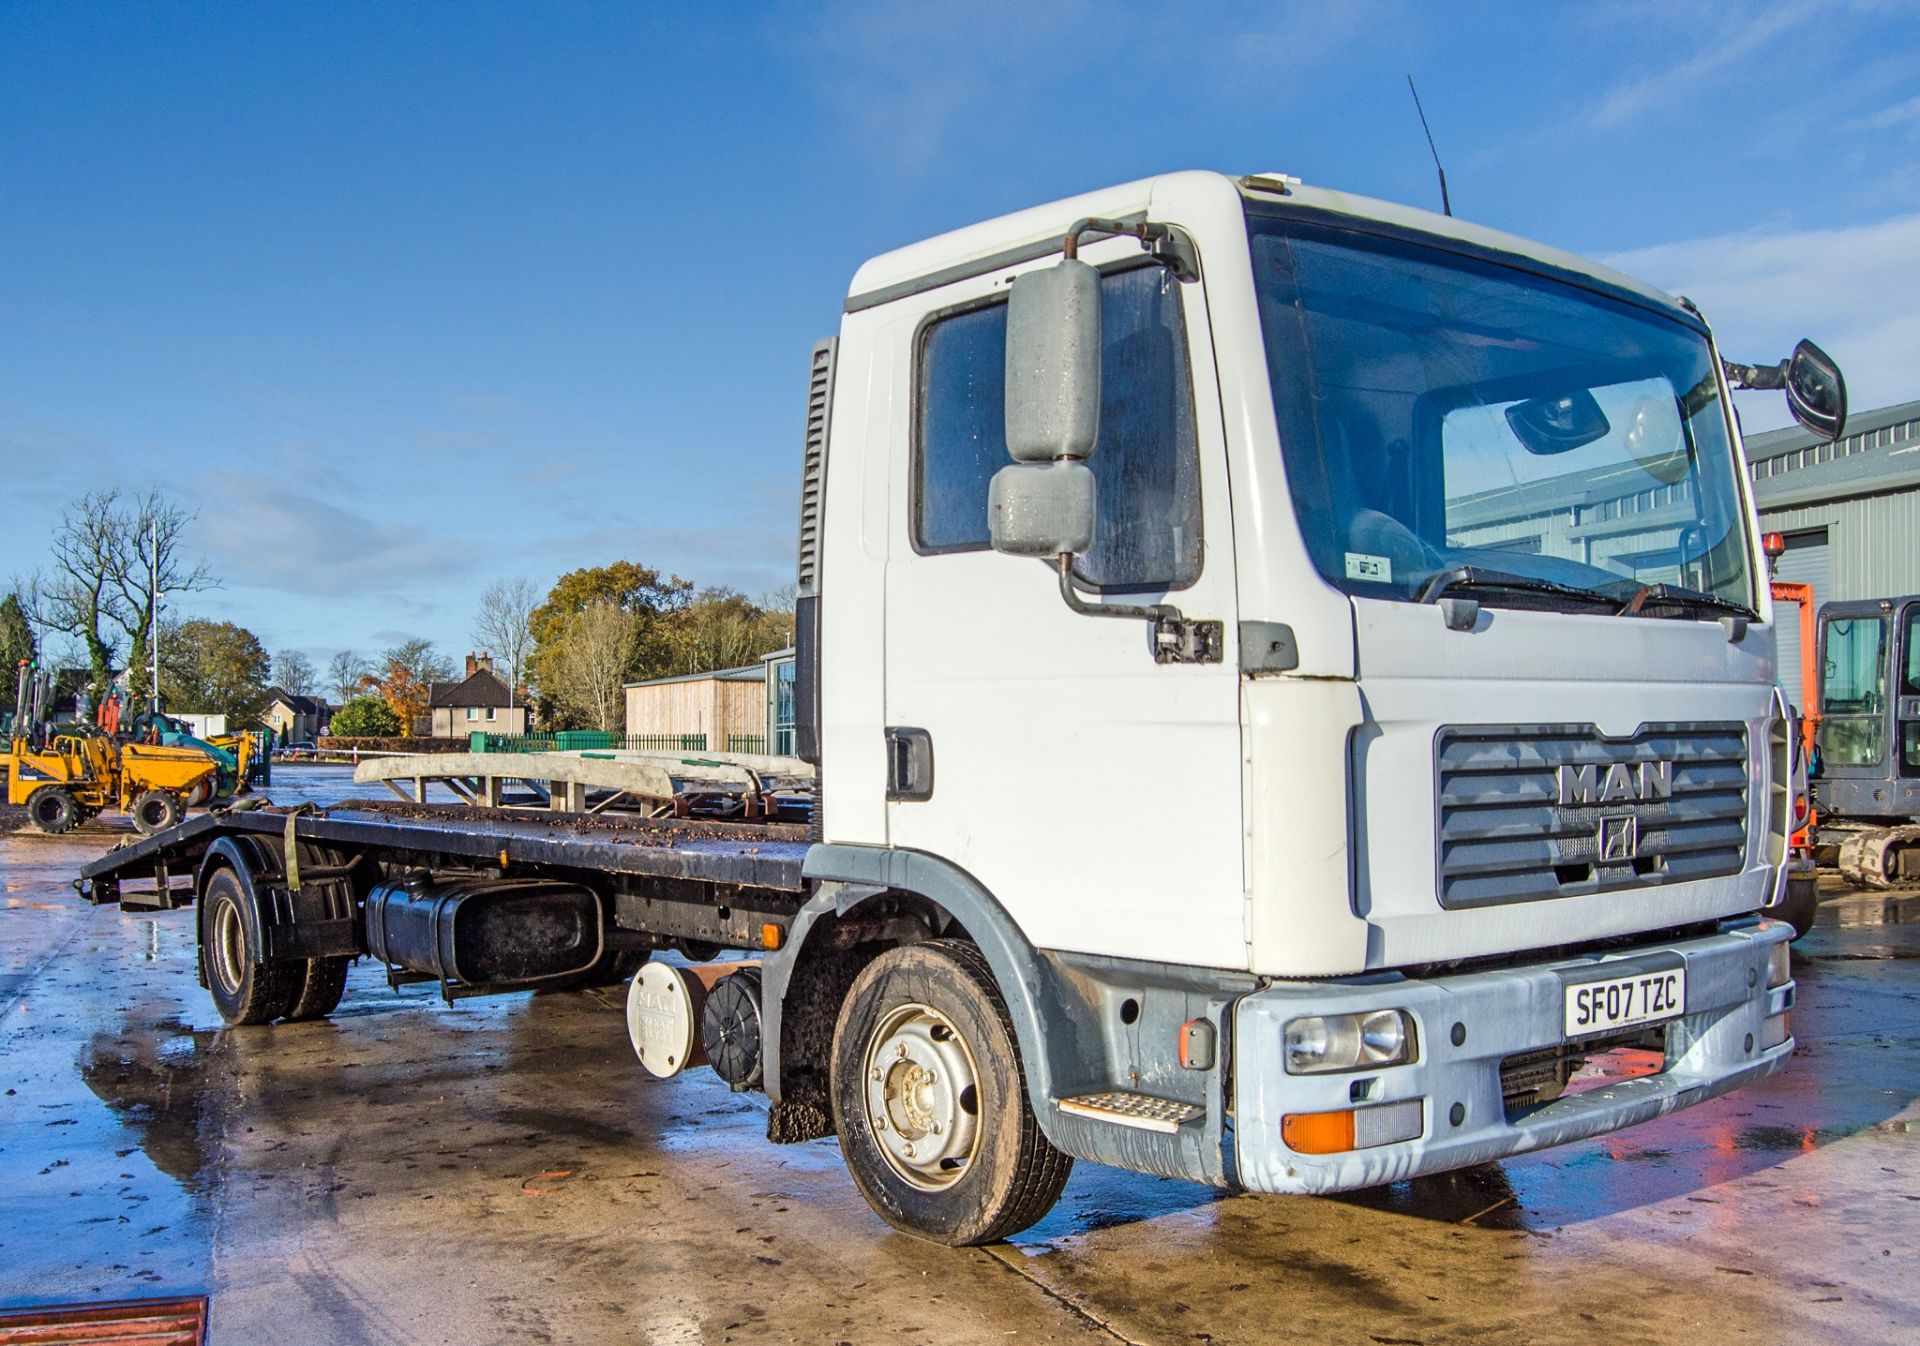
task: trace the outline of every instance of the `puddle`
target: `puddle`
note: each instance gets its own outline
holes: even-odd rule
[[[88,1039],[79,1056],[78,1067],[86,1085],[138,1139],[139,1147],[159,1171],[196,1190],[205,1190],[201,1179],[210,1159],[202,1138],[202,1123],[216,1092],[206,1087],[212,1047],[218,1035],[213,1030],[192,1028],[175,1018],[140,1029],[98,1032]]]

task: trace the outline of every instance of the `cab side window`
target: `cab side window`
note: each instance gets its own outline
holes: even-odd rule
[[[1078,573],[1101,590],[1152,590],[1185,587],[1198,578],[1202,560],[1198,463],[1190,370],[1177,282],[1163,267],[1147,265],[1107,274],[1102,281],[1102,390],[1098,444],[1090,463],[1098,485],[1094,549],[1078,561]],[[940,317],[923,329],[919,351],[912,534],[920,552],[979,550],[988,546],[987,493],[992,473],[1010,463],[1004,440],[1005,303],[1001,302]]]

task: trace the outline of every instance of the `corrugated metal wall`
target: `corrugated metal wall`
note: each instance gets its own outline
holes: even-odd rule
[[[1810,528],[1828,528],[1832,591],[1817,595],[1819,602],[1897,596],[1920,592],[1920,491],[1908,491],[1793,509],[1761,511],[1762,531],[1788,532]]]

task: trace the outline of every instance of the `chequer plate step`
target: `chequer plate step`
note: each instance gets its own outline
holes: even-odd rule
[[[1064,1112],[1136,1128],[1169,1134],[1176,1132],[1185,1123],[1204,1117],[1206,1109],[1198,1105],[1126,1091],[1106,1091],[1057,1100],[1057,1106]]]

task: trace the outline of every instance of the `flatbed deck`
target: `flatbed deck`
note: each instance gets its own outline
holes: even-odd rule
[[[692,820],[595,817],[390,801],[350,801],[318,812],[268,808],[201,813],[166,831],[126,844],[81,867],[80,890],[93,901],[114,901],[120,880],[147,877],[162,866],[178,875],[223,834],[252,833],[285,836],[290,816],[296,837],[314,843],[342,845],[400,857],[418,855],[496,864],[575,869],[796,892],[804,890],[801,868],[808,847],[805,827],[773,823],[752,825]]]

